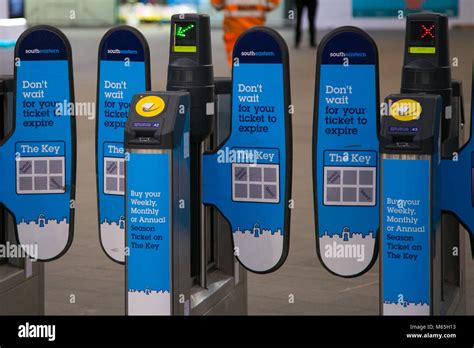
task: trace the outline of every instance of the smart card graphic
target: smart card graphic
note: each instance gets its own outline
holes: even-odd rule
[[[256,27],[242,34],[235,45],[233,54],[234,60],[232,79],[232,110],[231,135],[223,145],[214,152],[203,155],[203,203],[215,206],[229,222],[231,226],[236,257],[244,267],[253,272],[262,273],[272,272],[282,265],[288,253],[290,216],[289,209],[291,196],[292,154],[291,124],[289,112],[290,94],[288,67],[288,50],[282,38],[273,30],[262,27]]]
[[[72,242],[74,217],[73,202],[75,195],[75,151],[76,141],[75,118],[70,107],[74,101],[71,49],[67,38],[57,29],[47,26],[35,26],[23,33],[16,44],[15,52],[14,129],[0,146],[0,161],[4,167],[1,172],[0,201],[13,216],[16,222],[17,239],[26,252],[37,249],[37,255],[28,254],[32,258],[47,262],[57,258],[66,252]]]
[[[135,105],[135,110],[137,114],[143,117],[154,117],[158,115],[165,109],[165,105],[164,101],[161,97],[152,95],[148,95],[137,102],[136,107]]]
[[[412,99],[402,99],[397,101],[390,106],[390,115],[394,118],[402,122],[406,122],[419,119],[422,113],[422,108],[421,104],[417,101]]]
[[[125,177],[123,136],[130,106],[133,95],[150,89],[149,47],[143,35],[135,29],[127,26],[119,26],[110,30],[104,35],[99,48],[99,73],[97,95],[96,140],[96,159],[100,240],[105,253],[113,260],[120,263],[125,261],[124,251],[125,245],[124,207]],[[155,103],[151,102],[142,105],[144,112],[150,112],[159,106]]]
[[[154,103],[150,102],[151,103],[145,103],[142,108],[142,110],[147,112],[154,111],[157,109],[156,105]]]
[[[443,213],[453,214],[463,225],[469,233],[473,258],[474,256],[474,143],[472,139],[474,128],[472,121],[474,114],[474,90],[471,99],[471,128],[468,140],[452,158],[442,159],[441,164],[441,193],[440,203]],[[473,86],[474,84],[474,61],[473,63]],[[462,87],[458,89],[462,91]]]
[[[326,151],[324,154],[324,205],[343,206],[376,206],[376,186],[377,152],[373,151],[364,152],[350,151]]]
[[[123,155],[124,152],[123,147],[123,143],[104,142],[104,147],[103,151],[104,155],[103,165],[105,170],[103,178],[104,178],[103,185],[104,193],[111,195],[118,195],[123,196],[125,191],[125,161]]]
[[[44,194],[65,193],[66,189],[65,184],[65,142],[53,142],[49,143],[37,142],[20,142],[16,144],[16,153],[21,155],[16,162],[16,190],[17,194]],[[54,151],[55,156],[51,156],[48,150]],[[38,149],[38,151],[31,151],[31,149]]]
[[[323,40],[318,49],[317,62],[315,108],[313,126],[313,181],[317,253],[322,263],[331,273],[345,277],[353,277],[368,271],[377,257],[376,239],[379,222],[378,193],[378,119],[379,112],[378,89],[378,57],[376,45],[366,33],[355,27],[343,27],[329,33]]]
[[[279,165],[279,153],[278,149],[260,149],[256,151],[250,148],[232,148],[237,153],[248,154],[263,153],[272,155],[272,160],[260,160],[256,158],[250,163],[240,162],[232,163],[232,200],[238,202],[254,202],[279,203],[280,196],[279,191],[280,184],[279,179],[280,166]]]

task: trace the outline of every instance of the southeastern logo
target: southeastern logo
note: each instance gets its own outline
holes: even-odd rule
[[[390,115],[394,118],[400,121],[405,122],[416,120],[420,118],[422,112],[422,108],[420,103],[415,100],[411,99],[402,99],[397,101],[390,106]]]
[[[138,52],[137,50],[133,50],[127,49],[128,50],[116,49],[108,49],[107,52],[107,54],[131,54],[135,55],[139,53]]]
[[[59,54],[61,50],[57,49],[41,49],[35,48],[33,49],[26,49],[24,50],[25,54]]]

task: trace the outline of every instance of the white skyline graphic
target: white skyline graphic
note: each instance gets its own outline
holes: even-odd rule
[[[36,257],[41,260],[50,259],[56,257],[63,251],[67,244],[69,236],[69,225],[65,217],[61,220],[53,219],[47,219],[43,214],[39,214],[37,220],[28,221],[28,222],[23,219],[17,224],[19,243],[25,245],[37,245],[38,256],[37,254]]]
[[[430,315],[430,308],[429,304],[423,303],[416,303],[404,301],[405,302],[398,302],[384,301],[383,306],[383,315],[410,315],[414,316],[419,315]]]
[[[128,294],[128,315],[171,315],[171,295],[168,291],[144,290],[139,290],[129,289]]]
[[[242,231],[239,225],[236,230],[233,231],[233,241],[238,253],[237,258],[247,267],[255,271],[265,271],[275,266],[281,258],[283,249],[283,237],[282,230],[278,229],[274,231],[270,229],[261,228],[259,224],[255,224],[252,229],[243,229]]]
[[[327,229],[319,239],[319,250],[321,257],[324,261],[325,265],[332,271],[340,275],[347,276],[357,274],[361,272],[368,267],[372,259],[374,249],[376,240],[373,231],[364,234],[360,232],[352,232],[349,227],[344,227],[342,231],[329,236]]]
[[[118,221],[109,221],[106,219],[100,224],[100,228],[101,238],[102,244],[108,255],[112,257],[116,260],[120,262],[125,262],[125,227],[123,218]]]

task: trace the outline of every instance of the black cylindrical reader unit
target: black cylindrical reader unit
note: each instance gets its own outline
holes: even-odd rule
[[[441,157],[447,159],[456,155],[460,148],[461,131],[464,120],[462,105],[462,84],[458,81],[453,81],[451,75],[451,66],[449,50],[448,18],[445,14],[429,13],[410,14],[407,18],[406,31],[406,42],[402,80],[401,92],[409,94],[428,94],[441,96],[442,104],[440,126],[440,147]],[[447,279],[447,284],[456,283],[456,280],[451,279],[449,265],[459,265],[459,260],[451,251],[453,245],[459,245],[459,224],[456,218],[448,214],[442,214],[442,228],[437,240],[443,240],[442,255],[442,264],[438,267],[441,271],[435,272],[442,280]],[[439,297],[446,296],[444,284],[441,288]]]
[[[206,227],[205,210],[201,202],[201,155],[206,146],[203,142],[213,132],[215,107],[215,92],[211,45],[210,20],[208,15],[196,14],[177,14],[172,16],[171,24],[167,91],[187,91],[190,96],[190,163],[192,175],[191,180],[191,238],[192,248],[191,252],[192,266],[191,273],[193,277],[200,273],[200,285],[206,287],[205,276],[206,272],[205,249],[205,231]]]
[[[448,19],[446,15],[433,13],[421,13],[417,14],[412,14],[407,17],[406,28],[406,39],[403,70],[402,75],[401,93],[413,94],[414,93],[423,93],[439,95],[442,97],[444,111],[442,117],[442,126],[441,133],[442,141],[446,140],[450,133],[450,128],[452,116],[452,85],[449,52],[448,25]]]
[[[200,142],[211,133],[214,121],[214,77],[212,59],[209,16],[198,14],[177,14],[172,16],[171,26],[167,90],[172,91],[185,90],[189,92],[191,97],[191,142]]]

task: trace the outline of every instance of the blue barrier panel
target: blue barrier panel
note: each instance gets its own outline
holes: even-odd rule
[[[136,95],[133,99],[125,131],[125,147],[129,158],[125,161],[126,169],[125,219],[126,223],[126,294],[127,301],[126,310],[127,315],[176,315],[190,313],[185,304],[189,304],[190,274],[190,208],[189,105],[189,94],[185,92],[149,92]],[[183,286],[189,282],[189,287]]]
[[[131,153],[127,166],[127,200],[126,204],[127,214],[127,238],[130,256],[128,257],[127,272],[127,314],[132,315],[142,315],[146,314],[161,315],[170,315],[172,307],[171,294],[171,212],[170,207],[172,203],[171,196],[171,165],[169,153],[157,154]]]
[[[378,57],[377,48],[373,40],[362,30],[352,27],[344,27],[333,31],[324,38],[318,49],[313,130],[313,181],[317,253],[323,265],[333,274],[345,277],[355,277],[365,272],[372,266],[377,256],[377,233],[379,225],[378,186],[378,130],[379,100],[378,77]]]
[[[441,182],[441,208],[443,212],[455,216],[463,226],[469,233],[471,244],[472,253],[474,258],[474,144],[472,137],[474,126],[472,122],[474,114],[474,90],[471,97],[471,126],[467,141],[458,152],[452,154],[452,157],[441,161],[441,171],[443,179]],[[474,85],[474,62],[473,64],[473,87]],[[462,95],[461,97],[461,108],[462,106]]]
[[[231,136],[215,153],[203,155],[203,203],[215,206],[230,223],[233,239],[235,255],[243,266],[251,271],[259,273],[272,272],[281,266],[285,260],[288,252],[291,196],[292,156],[292,146],[290,110],[289,60],[287,47],[283,39],[273,30],[263,27],[257,27],[247,31],[239,37],[233,52]]]
[[[381,120],[380,144],[381,168],[380,189],[381,193],[380,228],[380,246],[381,260],[380,265],[381,315],[429,315],[433,313],[433,305],[436,301],[432,292],[436,283],[437,262],[435,256],[439,244],[442,238],[437,237],[437,232],[441,232],[441,212],[439,203],[440,173],[440,125],[443,109],[441,96],[420,93],[387,95],[383,106],[387,108]]]
[[[71,47],[66,37],[58,29],[48,26],[36,26],[24,32],[18,40],[15,49],[15,68],[14,115],[13,130],[2,143],[0,149],[0,162],[2,166],[0,173],[0,201],[14,217],[16,224],[16,233],[18,241],[30,257],[43,261],[48,261],[58,258],[66,252],[72,242],[74,217],[76,132]]]
[[[150,61],[148,44],[142,34],[134,28],[126,26],[118,26],[108,31],[104,36],[100,44],[99,51],[98,83],[97,90],[96,147],[96,168],[97,172],[98,212],[101,245],[105,253],[113,260],[120,263],[124,262],[125,233],[124,208],[124,186],[125,180],[123,135],[133,95],[150,89]]]
[[[381,283],[382,311],[384,315],[429,315],[431,299],[431,242],[437,220],[439,223],[439,209],[437,214],[437,218],[433,217],[430,203],[432,198],[431,171],[431,160],[408,160],[382,159],[382,182],[384,183],[382,197],[382,224],[383,236],[382,240],[383,246]]]

